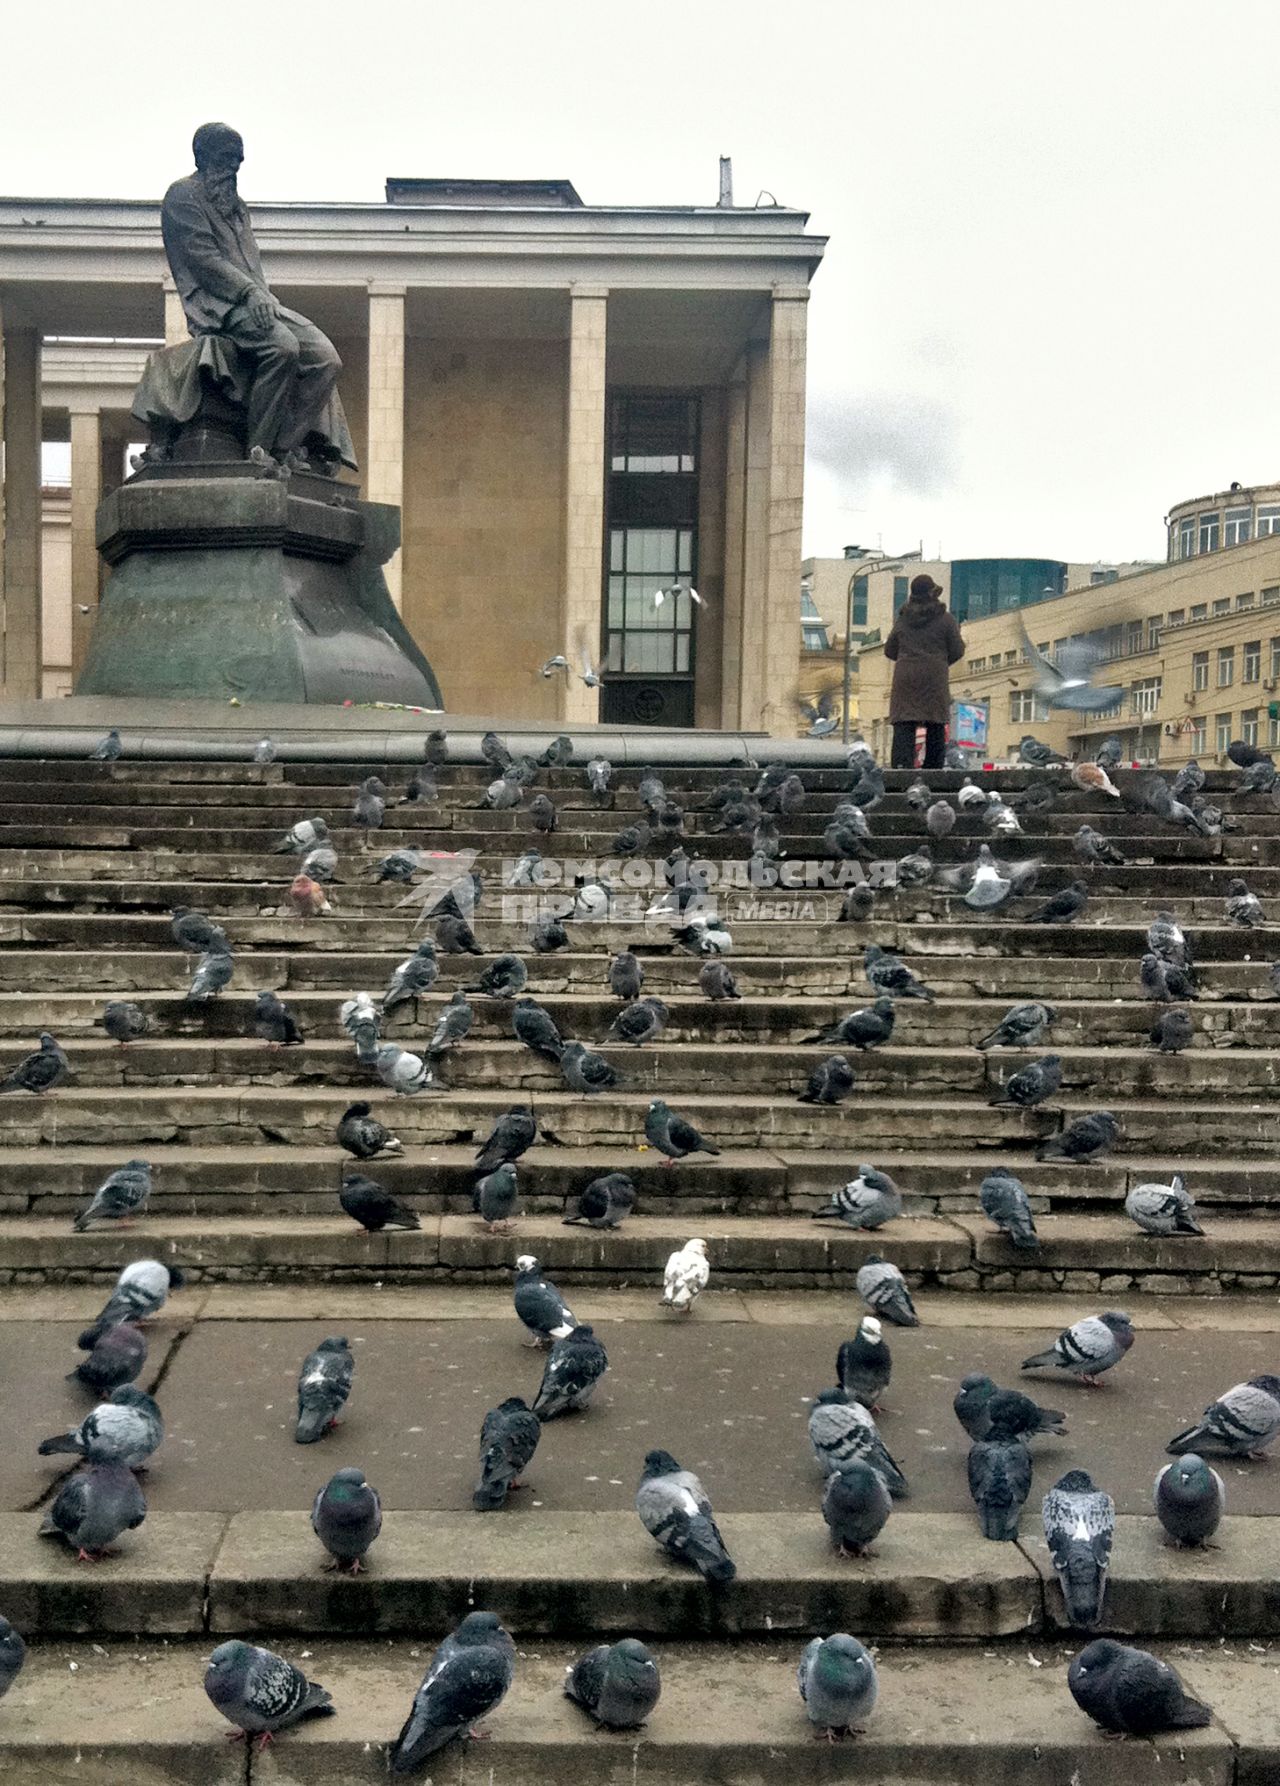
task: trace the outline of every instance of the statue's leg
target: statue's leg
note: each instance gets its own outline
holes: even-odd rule
[[[264,326],[253,322],[241,307],[227,316],[221,329],[253,363],[253,380],[247,412],[247,448],[258,446],[278,456],[290,446],[301,349],[295,329],[282,319],[272,318]]]
[[[302,447],[321,420],[342,369],[342,362],[336,349],[320,329],[298,313],[284,309],[280,321],[293,333],[298,345],[298,356],[290,419],[280,438],[280,447],[285,450]]]

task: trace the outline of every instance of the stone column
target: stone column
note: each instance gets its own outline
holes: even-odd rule
[[[598,653],[603,581],[603,549],[605,489],[607,288],[578,284],[570,287],[570,311],[565,484],[565,559],[561,639],[548,642],[548,656],[557,648],[576,666],[579,636],[584,634],[594,661]],[[565,721],[594,722],[599,715],[598,691],[586,688],[577,674],[566,678],[561,688],[558,717]]]
[[[3,509],[0,521],[3,561],[0,576],[4,608],[3,688],[10,698],[38,698],[41,692],[42,632],[41,570],[41,449],[40,332],[33,328],[6,327],[0,314],[0,404],[4,468]]]
[[[163,282],[164,302],[164,346],[180,345],[190,338],[187,320],[176,287],[171,277],[166,276]]]
[[[774,289],[769,350],[769,489],[764,596],[761,723],[774,734],[790,735],[795,729],[795,697],[799,671],[800,629],[799,604],[805,435],[805,385],[808,287],[779,285]]]
[[[721,725],[728,730],[740,726],[744,556],[746,444],[747,428],[747,378],[745,356],[738,364],[727,386],[725,409],[725,478],[724,579],[722,642]]]
[[[771,449],[770,445],[769,346],[764,341],[751,341],[746,350],[746,428],[743,482],[743,586],[740,633],[739,706],[737,725],[747,730],[759,730],[765,725],[766,594],[768,575],[769,547]]]
[[[374,282],[369,285],[369,326],[367,439],[364,475],[367,500],[403,506],[404,483],[405,323],[406,286]],[[397,610],[402,610],[402,551],[398,551],[385,567],[386,582]]]
[[[71,662],[73,683],[84,662],[97,612],[100,588],[100,561],[96,547],[95,528],[96,512],[102,497],[103,444],[100,412],[96,408],[72,409],[70,415],[71,467],[70,524],[71,548]]]
[[[701,728],[718,729],[721,724],[723,657],[725,540],[725,424],[726,394],[723,388],[707,388],[701,394],[701,423],[699,452],[698,537],[696,586],[704,599],[704,606],[695,609],[695,692],[694,723]]]

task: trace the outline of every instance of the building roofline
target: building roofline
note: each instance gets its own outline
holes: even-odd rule
[[[1171,518],[1185,509],[1198,509],[1207,504],[1215,505],[1228,504],[1234,499],[1243,506],[1254,501],[1261,495],[1273,495],[1280,499],[1280,480],[1263,480],[1235,488],[1182,499],[1170,505],[1166,518]]]

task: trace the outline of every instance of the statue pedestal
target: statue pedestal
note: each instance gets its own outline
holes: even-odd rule
[[[76,693],[82,695],[231,698],[312,703],[388,701],[439,709],[443,704],[433,672],[391,603],[382,568],[399,545],[399,511],[393,506],[364,502],[334,479],[238,463],[167,465],[145,468],[105,499],[97,513],[97,547],[112,568]]]

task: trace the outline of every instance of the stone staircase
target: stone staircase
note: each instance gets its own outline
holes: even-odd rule
[[[561,818],[555,837],[535,840],[524,815],[479,810],[486,772],[446,768],[438,807],[394,806],[369,853],[349,824],[353,788],[376,764],[0,761],[0,1058],[16,1061],[47,1027],[68,1050],[74,1077],[51,1095],[0,1097],[0,1365],[9,1388],[10,1444],[0,1456],[0,1611],[32,1640],[31,1662],[0,1711],[0,1779],[300,1782],[375,1781],[434,1642],[472,1606],[491,1606],[518,1637],[518,1677],[484,1750],[442,1757],[434,1776],[547,1783],[824,1781],[852,1774],[930,1786],[1126,1778],[1245,1785],[1279,1777],[1275,1463],[1225,1463],[1229,1516],[1207,1552],[1167,1551],[1149,1497],[1166,1439],[1230,1384],[1280,1364],[1280,1011],[1268,969],[1280,942],[1224,922],[1224,884],[1237,872],[1280,914],[1280,814],[1210,778],[1240,828],[1203,840],[1074,792],[996,853],[1044,861],[1036,898],[987,917],[936,891],[881,892],[867,924],[835,924],[838,892],[779,889],[790,916],[729,915],[740,1001],[710,1004],[697,991],[698,963],[651,925],[570,923],[568,949],[536,957],[502,895],[500,865],[532,841],[559,860],[600,861],[639,812],[634,769],[597,799],[576,767],[541,775]],[[616,1093],[583,1100],[511,1036],[509,1003],[476,997],[472,1036],[442,1064],[439,1090],[397,1101],[359,1067],[336,1018],[343,997],[381,987],[420,934],[401,887],[372,880],[377,857],[399,846],[476,853],[488,887],[474,922],[485,957],[443,957],[434,993],[388,1025],[392,1040],[421,1046],[450,993],[510,949],[561,1029],[601,1049],[623,1077]],[[35,1445],[90,1405],[64,1378],[81,1327],[122,1265],[150,1253],[182,1264],[191,1281],[153,1325],[146,1373],[167,1417],[144,1525],[96,1568],[33,1536],[59,1477]],[[1076,1648],[1040,1534],[1040,1494],[1071,1467],[1089,1468],[1121,1513],[1103,1630],[1160,1646],[1217,1714],[1212,1728],[1114,1751],[1068,1698],[1064,1662]],[[852,1279],[871,1251],[895,1260],[915,1286],[922,1327],[888,1331],[895,1369],[880,1430],[913,1484],[867,1560],[844,1561],[831,1551],[804,1422],[861,1310]],[[982,1541],[966,1497],[965,1440],[949,1408],[960,1375],[977,1368],[1012,1384],[1021,1359],[1078,1316],[1117,1305],[1133,1313],[1139,1342],[1098,1393],[1036,1377],[1037,1399],[1069,1409],[1070,1437],[1035,1441],[1036,1479],[1016,1546]],[[590,1414],[547,1427],[524,1494],[489,1518],[469,1511],[480,1417],[504,1395],[535,1390],[542,1360],[522,1349],[508,1289],[514,1256],[533,1251],[605,1339],[612,1365]],[[213,1634],[244,1635],[290,1654],[333,1691],[340,1714],[253,1756],[229,1752],[199,1683]],[[715,1595],[657,1553],[631,1510],[640,1461],[657,1444],[700,1473],[740,1572]],[[861,968],[867,941],[895,950],[936,993],[936,1003],[899,1002],[892,1046],[851,1058],[857,1087],[837,1109],[799,1102],[809,1069],[833,1049],[801,1040],[871,996]],[[836,1628],[878,1645],[882,1700],[855,1756],[814,1743],[793,1687],[806,1635]],[[664,1699],[641,1737],[596,1735],[558,1693],[565,1662],[591,1642],[629,1632],[652,1640],[664,1673]],[[339,1209],[338,1116],[361,1095],[401,1138],[405,1151],[364,1169],[421,1213],[420,1232],[363,1235]],[[1137,970],[1148,920],[1165,904],[1193,934],[1201,993],[1187,1053],[1154,1054]],[[324,1575],[308,1512],[316,1489],[348,1462],[362,1465],[388,1512],[366,1576]],[[1017,998],[1052,1001],[1064,1084],[1050,1111],[989,1108],[1009,1074],[1040,1050],[979,1052],[973,1044]],[[497,1113],[531,1103],[541,1135],[519,1164],[523,1208],[514,1235],[487,1235],[469,1210],[473,1154]],[[318,1448],[292,1444],[293,1391],[301,1357],[326,1332],[349,1333],[359,1364],[344,1424]],[[331,915],[303,923],[280,909],[296,860],[272,850],[293,821],[326,818],[341,856]],[[199,1010],[183,1002],[191,965],[168,933],[171,906],[194,905],[226,925],[237,959],[232,987]],[[658,1042],[638,1050],[603,1040],[617,1009],[604,978],[610,953],[631,942],[671,1017]],[[863,1160],[893,1174],[906,1213],[873,1236],[811,1218]],[[1077,871],[1069,839],[1084,818],[1125,852],[1126,867],[1095,871],[1086,914],[1068,928],[1022,921]],[[73,1234],[70,1221],[108,1171],[133,1154],[152,1161],[156,1190],[136,1224]],[[1126,1190],[1180,1171],[1199,1202],[1205,1239],[1142,1235],[1122,1211]],[[1040,1253],[1016,1253],[978,1210],[977,1186],[996,1160],[1020,1174],[1037,1210]],[[714,1277],[690,1321],[673,1324],[655,1305],[665,1257],[694,1232],[706,1238]],[[1035,1160],[1036,1144],[1075,1115],[1105,1106],[1123,1125],[1115,1151],[1084,1167]],[[566,1199],[608,1169],[633,1175],[638,1211],[614,1234],[561,1224]],[[640,1143],[649,1097],[662,1095],[724,1151],[668,1168]],[[807,806],[782,828],[788,861],[815,861],[846,772],[806,769]],[[662,772],[709,860],[743,859],[745,840],[706,834],[698,808],[728,770]],[[892,861],[924,836],[895,775],[871,822],[878,855]],[[253,1039],[253,996],[279,990],[307,1032],[306,1046],[277,1053]],[[153,1034],[122,1051],[95,1024],[111,996],[133,998],[153,1020]],[[963,861],[986,834],[965,816],[934,858]]]

